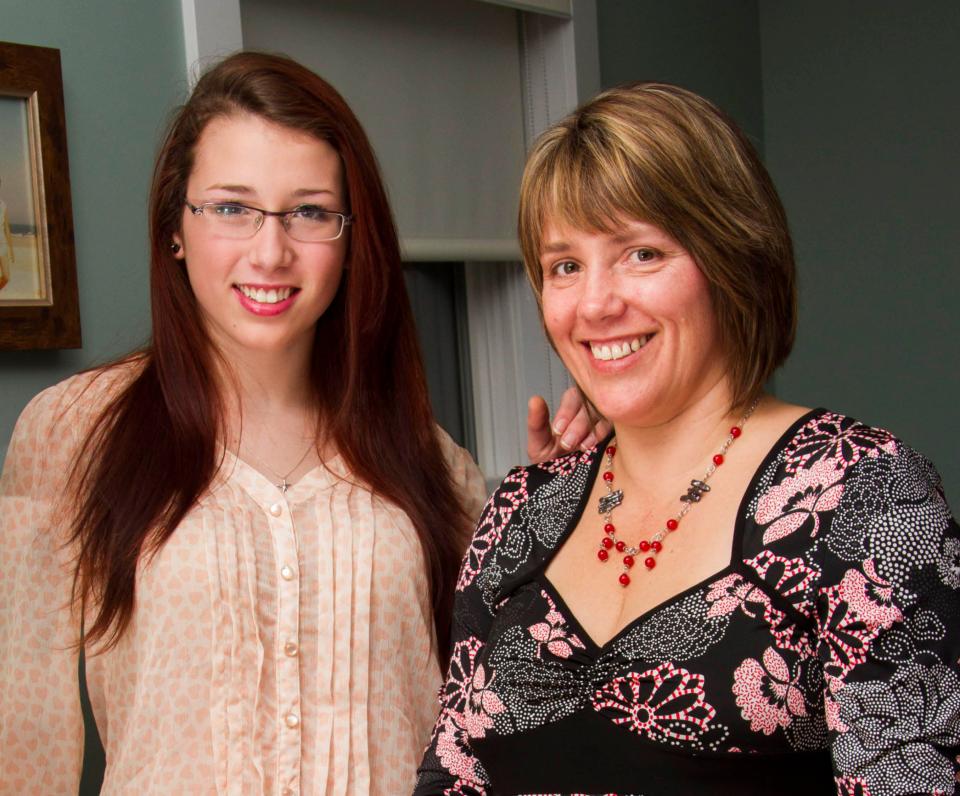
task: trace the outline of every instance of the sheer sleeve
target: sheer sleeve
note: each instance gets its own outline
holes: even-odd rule
[[[24,411],[15,428],[0,479],[0,755],[0,794],[45,793],[76,793],[79,783],[83,750],[83,728],[78,685],[78,622],[69,606],[72,573],[57,506],[69,464],[67,450],[73,449],[73,429],[69,423],[57,422],[63,394],[58,386],[38,395]]]
[[[454,442],[447,433],[438,427],[438,435],[441,447],[447,462],[453,483],[460,492],[463,504],[472,523],[478,519],[484,507],[487,497],[486,483],[483,474],[469,453]]]
[[[849,468],[831,525],[821,540],[822,578],[817,600],[818,652],[825,678],[825,703],[837,791],[840,796],[890,796],[955,793],[960,724],[960,531],[946,504],[938,475],[926,459],[893,439]]]

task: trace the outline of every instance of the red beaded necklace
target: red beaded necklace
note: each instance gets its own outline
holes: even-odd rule
[[[642,563],[650,571],[656,566],[656,556],[663,548],[663,540],[668,534],[677,530],[681,521],[690,510],[710,489],[708,481],[725,460],[725,454],[735,440],[741,436],[743,426],[753,413],[759,401],[755,401],[747,410],[739,423],[731,428],[727,437],[701,479],[693,479],[686,493],[679,498],[682,505],[677,514],[666,521],[665,527],[653,535],[650,540],[642,540],[636,546],[628,547],[624,541],[617,538],[616,529],[612,521],[613,510],[623,502],[623,490],[613,488],[614,476],[612,467],[617,448],[612,444],[605,449],[606,464],[602,477],[608,493],[598,500],[598,511],[604,518],[603,535],[596,555],[601,562],[609,561],[611,549],[622,554],[622,572],[619,577],[620,584],[625,587],[631,583],[629,572],[635,564],[637,553],[649,553]]]

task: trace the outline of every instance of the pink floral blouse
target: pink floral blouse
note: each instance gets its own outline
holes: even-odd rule
[[[960,736],[960,532],[947,507],[936,472],[924,458],[888,433],[819,409],[798,420],[771,450],[742,498],[728,567],[641,615],[605,644],[595,644],[545,575],[546,565],[578,523],[602,460],[601,449],[511,471],[487,504],[460,573],[454,623],[454,646],[431,745],[423,760],[416,796],[515,794],[801,796],[834,793],[840,796],[944,796],[955,793]]]
[[[216,482],[156,556],[140,565],[134,619],[118,647],[100,655],[86,653],[87,683],[107,763],[102,793],[279,794],[395,794],[409,791],[435,714],[435,693],[440,681],[425,572],[416,532],[404,512],[353,483],[339,457],[308,474],[283,495],[267,478],[228,453]],[[0,794],[76,794],[84,750],[77,675],[79,619],[70,609],[71,551],[62,545],[68,513],[61,501],[65,477],[84,429],[122,378],[113,370],[98,379],[83,373],[43,392],[27,407],[15,428],[0,486]],[[479,513],[485,482],[467,453],[442,434],[442,445],[471,511]]]

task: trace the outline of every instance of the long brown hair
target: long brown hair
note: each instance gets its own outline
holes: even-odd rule
[[[373,151],[360,124],[341,96],[316,74],[286,57],[250,52],[231,55],[204,74],[186,104],[176,114],[159,151],[150,196],[152,342],[141,355],[137,375],[104,410],[88,434],[73,473],[78,502],[72,537],[79,550],[73,592],[81,607],[95,606],[94,620],[85,630],[86,640],[114,646],[130,623],[135,607],[137,562],[159,549],[210,484],[220,464],[218,453],[224,427],[221,389],[214,374],[217,354],[207,333],[184,270],[170,248],[174,234],[179,231],[196,142],[210,120],[237,113],[251,113],[281,125],[306,132],[330,144],[341,156],[350,213],[354,215],[344,276],[335,299],[318,321],[310,373],[325,437],[332,441],[358,481],[403,509],[417,530],[427,568],[441,667],[447,658],[454,586],[468,521],[451,479],[436,434],[413,319],[403,280],[397,235]]]

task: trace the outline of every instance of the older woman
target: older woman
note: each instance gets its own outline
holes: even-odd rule
[[[525,261],[551,341],[591,404],[614,423],[613,435],[598,448],[512,471],[488,504],[459,575],[453,650],[434,736],[421,768],[417,793],[815,794],[953,794],[960,727],[960,537],[931,464],[892,435],[831,411],[795,406],[763,393],[763,385],[791,351],[795,326],[794,261],[784,213],[770,179],[747,140],[715,107],[688,91],[661,84],[638,84],[605,92],[543,135],[530,156],[521,189],[520,231]]]

